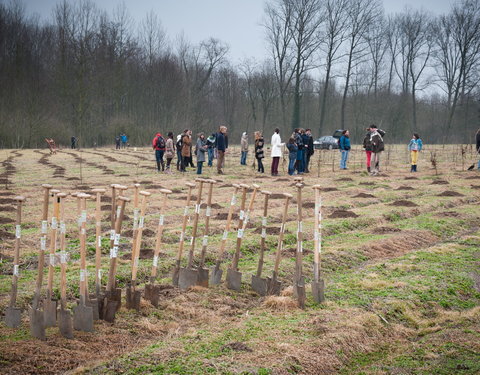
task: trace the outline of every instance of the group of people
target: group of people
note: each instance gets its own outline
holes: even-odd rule
[[[129,146],[128,143],[128,138],[126,134],[125,133],[121,133],[115,137],[115,141],[116,147],[117,150],[121,148],[126,148]]]

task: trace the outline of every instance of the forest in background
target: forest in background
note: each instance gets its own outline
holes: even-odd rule
[[[268,58],[264,61],[249,59],[234,64],[229,58],[229,45],[214,37],[197,44],[191,42],[183,35],[171,37],[161,24],[161,16],[150,11],[140,23],[133,20],[123,4],[110,14],[89,0],[64,1],[56,5],[49,20],[41,23],[38,16],[28,16],[21,0],[0,3],[0,148],[44,147],[44,137],[52,137],[59,143],[67,145],[71,136],[77,136],[82,147],[112,144],[117,133],[126,132],[132,146],[146,145],[157,131],[178,133],[187,128],[208,133],[215,132],[220,124],[228,125],[231,142],[239,141],[242,132],[263,131],[268,140],[275,127],[279,127],[283,138],[297,127],[311,128],[315,137],[332,134],[336,128],[350,128],[354,144],[361,142],[366,125],[373,123],[388,131],[388,143],[407,143],[413,132],[419,132],[425,143],[473,143],[476,130],[480,127],[480,5],[478,0],[462,0],[453,4],[448,15],[434,16],[423,10],[407,8],[399,14],[385,14],[380,0],[270,0],[266,2],[262,21]]]

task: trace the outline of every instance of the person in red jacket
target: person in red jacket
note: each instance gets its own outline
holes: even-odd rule
[[[164,171],[164,162],[163,157],[165,152],[166,142],[160,132],[158,132],[155,136],[152,141],[152,146],[155,151],[155,154],[157,166],[157,171]]]

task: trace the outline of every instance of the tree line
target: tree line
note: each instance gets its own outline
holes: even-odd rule
[[[480,125],[480,4],[478,0],[461,0],[453,4],[447,14],[435,16],[423,10],[408,8],[398,14],[386,14],[380,0],[267,0],[262,23],[266,39],[267,58],[263,61],[247,59],[235,64],[229,59],[229,46],[223,41],[213,38],[194,44],[183,35],[170,38],[161,23],[161,17],[151,11],[140,22],[134,22],[123,4],[109,14],[90,0],[61,1],[55,6],[49,20],[41,22],[38,16],[27,16],[23,3],[15,0],[0,5],[0,147],[42,147],[44,137],[54,137],[58,143],[67,144],[71,136],[77,136],[82,146],[113,144],[115,134],[126,132],[132,145],[145,145],[158,130],[179,133],[186,128],[196,131],[215,132],[220,124],[228,125],[231,142],[239,140],[242,132],[260,130],[268,137],[277,126],[285,137],[295,128],[311,128],[314,136],[329,135],[336,129],[350,129],[354,143],[361,140],[366,126],[373,123],[386,130],[389,142],[407,142],[413,132],[420,133],[426,143],[471,143],[475,132]]]

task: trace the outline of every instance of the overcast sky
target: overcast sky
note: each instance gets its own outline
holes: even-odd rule
[[[261,24],[265,0],[94,0],[98,7],[110,13],[120,4],[124,2],[132,18],[138,23],[151,9],[158,15],[168,36],[172,40],[183,31],[188,40],[195,43],[210,37],[215,37],[227,43],[230,47],[230,58],[233,63],[237,63],[240,59],[253,57],[260,61],[267,56],[264,33]],[[435,14],[448,13],[453,0],[383,0],[385,10],[387,14],[402,11],[406,5],[418,10],[422,8]],[[38,13],[42,20],[51,20],[52,10],[59,0],[23,0],[28,14]],[[6,3],[10,0],[0,0],[0,2]]]

